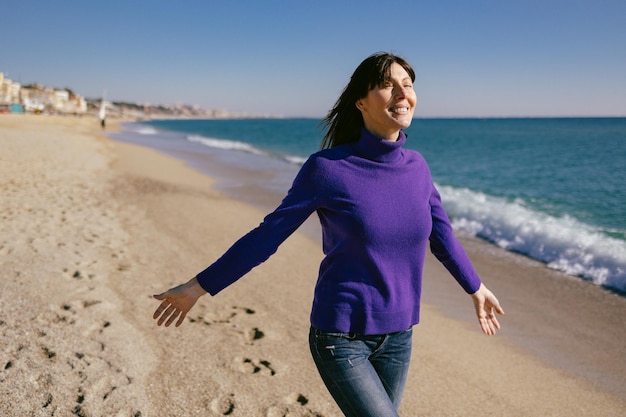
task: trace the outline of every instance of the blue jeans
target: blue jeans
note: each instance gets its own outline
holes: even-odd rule
[[[340,333],[328,332],[311,327],[309,339],[312,356],[324,383],[346,417],[398,417],[398,412],[407,377],[411,354],[412,336],[412,328],[402,332],[380,335],[363,335],[352,333]]]

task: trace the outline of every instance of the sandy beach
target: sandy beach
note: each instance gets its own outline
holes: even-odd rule
[[[0,416],[155,416],[338,417],[342,416],[321,382],[307,348],[308,318],[321,251],[319,242],[301,231],[289,238],[271,259],[216,297],[203,296],[180,328],[158,328],[151,317],[158,304],[151,296],[190,278],[226,250],[237,238],[260,223],[265,213],[258,208],[226,196],[213,187],[216,181],[157,151],[110,140],[94,118],[0,115]],[[427,260],[422,321],[415,329],[412,366],[401,411],[401,416],[603,416],[626,416],[626,298],[549,269],[543,265],[468,238],[462,240],[480,275],[500,299],[507,315],[501,318],[502,330],[496,337],[484,337],[477,326],[470,299],[432,256]],[[117,127],[109,122],[107,132]]]

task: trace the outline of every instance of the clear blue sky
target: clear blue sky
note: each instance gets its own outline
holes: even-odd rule
[[[409,60],[417,72],[418,117],[498,116],[626,116],[626,0],[429,0],[404,2],[323,0],[259,1],[153,1],[9,0],[0,5],[0,71],[10,78],[25,84],[36,82],[59,88],[69,87],[83,96],[96,99],[105,89],[109,100],[162,104],[184,103],[239,112],[268,113],[292,116],[322,116],[331,107],[359,62],[371,53],[383,50],[395,52]]]

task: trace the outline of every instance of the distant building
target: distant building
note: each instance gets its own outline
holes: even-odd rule
[[[4,73],[0,72],[0,105],[8,105],[20,103],[20,98],[19,98],[21,86],[20,83],[12,81],[4,76]]]
[[[22,86],[22,85],[7,78],[4,73],[0,72],[0,113],[19,112],[73,114],[80,115],[89,113],[94,114],[100,106],[100,101],[88,103],[84,97],[74,93],[69,89],[55,89],[36,83]],[[192,106],[181,103],[171,106],[116,102],[106,102],[107,112],[117,117],[143,118],[178,117],[211,118],[258,117],[258,116],[239,113],[231,113],[227,111],[218,109],[208,110],[198,106]]]
[[[53,90],[50,89],[38,84],[34,84],[21,89],[21,100],[24,107],[27,112],[41,113],[45,110],[51,110],[53,101]]]
[[[7,111],[16,111],[16,109],[39,113],[44,112],[68,114],[83,114],[87,112],[87,104],[86,99],[66,89],[58,90],[38,84],[23,86],[19,83],[5,77],[4,73],[0,72],[0,110]]]
[[[67,113],[71,114],[84,113],[87,111],[87,105],[86,100],[82,97],[76,94],[72,94],[67,90],[54,90],[54,95],[53,106],[54,110],[60,113]]]

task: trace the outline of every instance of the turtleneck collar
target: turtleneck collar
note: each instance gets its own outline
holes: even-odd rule
[[[394,162],[398,160],[402,157],[402,148],[406,141],[406,134],[400,129],[398,140],[394,142],[382,139],[374,135],[366,129],[362,127],[360,138],[353,146],[356,154],[370,160],[378,162]]]

